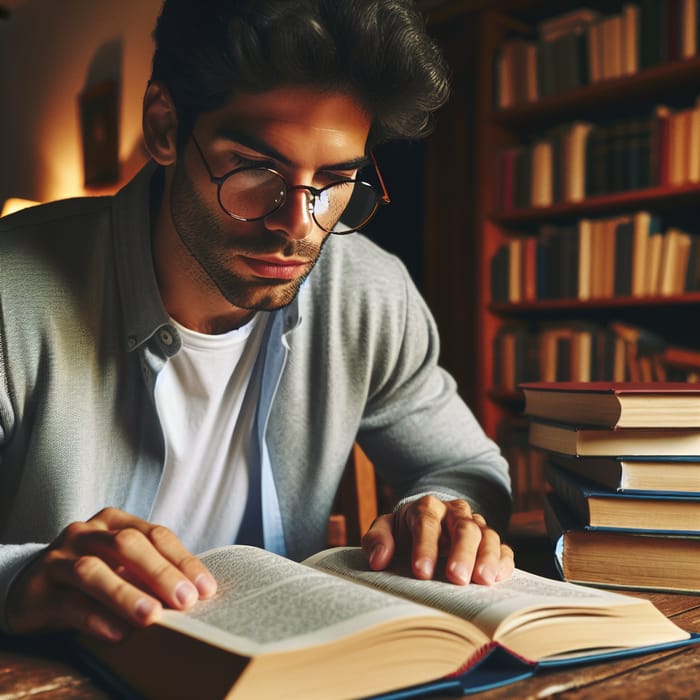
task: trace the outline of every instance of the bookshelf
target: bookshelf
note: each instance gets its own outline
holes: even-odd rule
[[[631,74],[589,82],[555,94],[503,108],[496,107],[498,54],[506,42],[520,36],[536,42],[540,22],[578,8],[591,8],[600,18],[622,12],[630,3],[513,1],[433,0],[423,5],[433,33],[442,47],[453,72],[454,93],[428,143],[425,160],[426,175],[425,294],[441,328],[444,366],[456,377],[460,391],[487,431],[508,451],[512,439],[522,448],[522,436],[514,437],[522,427],[520,393],[493,384],[496,367],[495,338],[510,325],[520,325],[538,333],[543,326],[621,323],[646,330],[689,355],[689,367],[700,352],[700,328],[695,320],[700,309],[700,288],[672,293],[619,294],[586,298],[540,298],[511,302],[493,299],[492,261],[501,247],[517,237],[539,237],[543,226],[577,225],[580,220],[627,217],[642,210],[662,219],[665,225],[700,232],[694,224],[700,212],[700,182],[654,182],[645,187],[585,196],[579,201],[555,201],[545,206],[515,206],[504,210],[501,199],[502,177],[499,158],[504,149],[524,146],[562,125],[580,121],[603,124],[650,115],[658,105],[668,105],[672,111],[691,108],[700,94],[700,37],[696,37],[697,51],[685,58],[675,57],[650,66],[639,65]],[[515,487],[527,491],[526,480],[537,480],[538,465],[514,465],[511,469],[520,471]],[[525,493],[516,495],[516,510],[535,506]],[[654,2],[639,2],[642,10]],[[700,12],[699,3],[686,3]]]

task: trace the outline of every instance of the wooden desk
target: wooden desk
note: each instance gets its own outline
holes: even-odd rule
[[[700,698],[700,644],[680,650],[661,652],[625,660],[590,665],[571,670],[550,672],[498,689],[475,695],[480,700],[532,700],[546,698],[565,698],[569,700],[617,700],[622,697],[637,700],[657,700],[661,698],[679,700]],[[0,644],[0,700],[111,700],[112,696],[87,674],[61,655],[54,645],[39,647],[29,644]],[[555,577],[549,545],[546,539],[540,513],[516,515],[509,540],[516,552],[516,563],[520,568]],[[687,630],[700,632],[700,595],[688,595],[651,593],[646,594],[662,611]]]
[[[568,700],[617,700],[629,698],[635,700],[700,700],[700,645],[693,645],[679,650],[660,652],[623,660],[589,665],[567,670],[543,673],[512,685],[471,696],[483,700],[540,700],[546,698],[564,698]],[[516,553],[516,566],[546,576],[557,577],[548,540],[545,535],[541,512],[516,515],[513,519],[509,541]],[[670,594],[623,591],[628,594],[651,599],[659,609],[681,627],[691,632],[700,632],[700,595]]]

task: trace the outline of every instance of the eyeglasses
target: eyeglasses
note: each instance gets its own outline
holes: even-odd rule
[[[250,222],[263,219],[272,214],[283,206],[289,193],[295,190],[305,190],[308,194],[307,208],[317,225],[326,232],[337,234],[347,234],[358,230],[368,223],[381,205],[390,204],[390,198],[373,154],[370,155],[382,192],[378,193],[372,185],[364,181],[352,179],[341,180],[320,188],[304,185],[289,186],[283,176],[274,169],[266,167],[245,167],[237,168],[220,177],[215,177],[193,133],[192,139],[212,182],[217,185],[218,201],[223,211],[237,221]]]

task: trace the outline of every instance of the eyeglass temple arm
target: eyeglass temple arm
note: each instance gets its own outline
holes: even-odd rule
[[[380,171],[376,158],[372,149],[369,154],[382,189],[381,198],[381,202],[384,204],[390,204],[391,200],[383,178]]]

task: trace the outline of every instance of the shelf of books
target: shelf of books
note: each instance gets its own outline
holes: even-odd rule
[[[540,2],[503,3],[484,20],[492,25],[490,51],[490,98],[481,127],[485,211],[477,231],[482,269],[478,307],[479,350],[476,364],[482,377],[483,398],[475,408],[488,433],[499,442],[511,464],[517,511],[541,503],[546,455],[529,445],[527,418],[522,415],[521,382],[696,382],[700,381],[700,328],[695,321],[700,307],[700,66],[697,0],[674,2],[643,0],[623,3],[567,3],[556,17]]]

